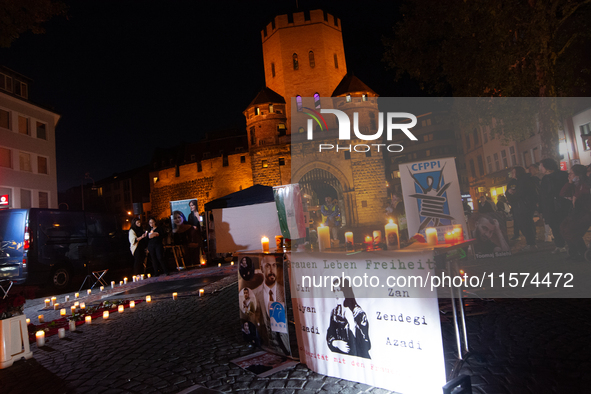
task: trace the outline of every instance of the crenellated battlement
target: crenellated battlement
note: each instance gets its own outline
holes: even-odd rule
[[[340,32],[341,32],[341,20],[335,16],[327,12],[320,9],[279,15],[277,16],[261,30],[261,39],[264,42],[278,30],[283,28],[287,28],[307,25],[321,23]]]

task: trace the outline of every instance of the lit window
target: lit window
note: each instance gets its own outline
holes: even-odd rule
[[[47,158],[40,156],[38,156],[38,173],[41,174],[48,174],[48,167]]]
[[[45,140],[47,140],[46,127],[46,125],[45,124],[40,122],[36,122],[37,136],[37,138]]]
[[[310,67],[313,68],[315,67],[315,62],[314,55],[313,51],[309,51],[309,59]]]
[[[393,178],[397,179],[400,178],[400,171],[396,170],[397,171],[393,171],[392,175],[392,179]]]
[[[303,108],[302,99],[302,97],[298,95],[297,97],[296,95],[296,99],[297,111],[300,112],[301,112]]]
[[[260,109],[259,107],[255,107],[255,115],[260,115],[261,113]]]
[[[294,70],[298,70],[299,69],[298,56],[295,52],[293,55],[293,68]]]
[[[315,93],[314,95],[314,99],[315,109],[320,109],[321,107],[320,101],[320,97],[318,93]]]
[[[0,127],[7,128],[5,129],[10,129],[10,112],[0,109]]]
[[[279,125],[278,123],[277,129],[279,137],[285,136],[286,134],[286,125],[284,123],[280,123]]]
[[[19,116],[18,119],[18,127],[19,133],[27,135],[29,135],[29,119],[25,117],[21,116]]]
[[[266,160],[262,160],[262,168],[267,168],[268,166],[268,161]]]
[[[274,111],[274,109],[273,104],[269,104],[269,113],[273,113]]]
[[[349,94],[347,94],[346,97],[346,102],[349,103],[352,101],[351,95]]]
[[[29,153],[21,152],[19,152],[19,168],[21,171],[32,172],[31,163],[31,158]]]
[[[362,101],[364,101],[364,102],[368,100],[368,98],[367,94],[362,94]]]

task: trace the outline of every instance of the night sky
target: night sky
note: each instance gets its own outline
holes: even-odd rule
[[[65,1],[69,5],[68,18],[56,17],[45,24],[46,34],[24,34],[7,49],[0,49],[0,63],[33,79],[29,92],[31,101],[51,107],[62,116],[57,127],[57,153],[58,187],[60,191],[82,183],[87,172],[95,181],[149,163],[155,148],[173,146],[182,142],[197,142],[204,133],[245,124],[242,112],[264,85],[263,61],[260,32],[273,16],[290,12],[321,8],[341,18],[348,69],[382,96],[412,96],[423,95],[412,82],[393,83],[393,72],[387,71],[382,60],[382,36],[391,34],[392,27],[399,18],[397,2],[317,1],[292,1],[174,1],[158,2],[110,0]]]

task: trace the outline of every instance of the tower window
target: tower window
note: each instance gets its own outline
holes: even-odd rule
[[[251,145],[255,145],[256,143],[255,132],[255,128],[254,126],[250,128],[250,135]]]
[[[273,63],[271,63],[271,67],[272,77],[274,78],[276,74],[275,73],[275,64]]]
[[[367,94],[363,94],[362,97],[362,101],[364,101],[364,102],[368,100]]]
[[[313,68],[315,67],[315,62],[314,55],[313,51],[309,51],[309,59],[310,67]]]
[[[268,161],[266,160],[262,160],[262,168],[267,168],[268,166]]]
[[[338,69],[338,60],[336,52],[334,55],[334,64],[336,69]]]
[[[223,167],[225,167],[229,166],[229,162],[228,155],[224,155],[222,156],[223,162]]]
[[[285,159],[283,158],[279,158],[279,164],[280,166],[284,166],[285,164]]]
[[[246,161],[245,156],[241,156],[240,158],[240,162],[243,163],[247,162]]]
[[[259,115],[261,114],[260,109],[259,107],[255,107],[255,115]]]
[[[273,113],[274,111],[274,109],[273,104],[269,104],[269,113]]]
[[[352,101],[351,95],[349,94],[347,94],[346,97],[346,102],[349,103]]]
[[[297,111],[300,112],[301,112],[303,107],[302,102],[302,97],[298,95],[297,97],[296,95],[296,99]]]
[[[286,125],[284,123],[280,123],[279,125],[278,123],[277,129],[279,137],[285,136],[286,134]]]
[[[346,151],[345,150],[344,155],[345,160],[349,160],[351,159],[351,155],[350,151]]]
[[[294,70],[298,70],[299,69],[298,56],[295,52],[293,55],[293,68]]]
[[[315,93],[314,95],[314,99],[315,109],[319,109],[321,108],[320,97],[318,93]]]

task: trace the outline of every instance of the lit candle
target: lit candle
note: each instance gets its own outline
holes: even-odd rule
[[[111,281],[111,288],[113,289],[115,285],[115,281]]]
[[[109,311],[104,311],[103,314],[103,319],[108,319],[109,315]]]
[[[69,323],[69,328],[70,332],[76,331],[76,321],[72,320],[70,320]]]
[[[30,323],[30,319],[28,318],[26,318],[26,324],[29,325]]]
[[[365,242],[364,242],[366,250],[367,251],[373,251],[373,240],[372,236],[367,235],[365,238]]]
[[[437,245],[438,241],[437,230],[434,228],[427,228],[425,231],[426,236],[428,245],[431,246]]]
[[[59,310],[59,308],[60,304],[58,303],[54,303],[54,310]]]
[[[394,223],[392,219],[390,219],[388,224],[385,225],[385,234],[387,246],[388,249],[391,250],[400,249],[400,244],[398,228],[397,224]]]
[[[129,304],[130,308],[135,308],[135,301],[131,300]]]
[[[66,309],[64,308],[65,309],[61,309],[60,312],[60,316],[66,316]]]
[[[124,285],[123,284],[123,281],[120,281],[120,286]]]
[[[69,300],[69,295],[66,295],[65,298],[65,302],[68,302]]]
[[[125,285],[126,283],[127,285],[128,278],[126,277],[125,276],[123,281]]]
[[[234,261],[232,261],[231,263],[232,267],[234,265]]]
[[[136,282],[137,279],[135,275],[132,277],[133,282]]]
[[[199,291],[199,295],[200,297],[204,295],[204,289],[200,289]]]
[[[144,276],[145,278],[144,274],[141,274],[141,280],[144,280]]]
[[[80,303],[80,301],[79,303],[78,301],[74,303],[74,305],[76,308],[79,307]]]
[[[453,231],[449,231],[451,232],[446,232],[444,235],[445,244],[454,244],[455,242],[454,234]]]
[[[456,242],[464,242],[464,237],[463,226],[460,224],[456,224],[454,225],[453,226],[453,230],[456,240]]]
[[[72,315],[75,314],[76,308],[76,306],[71,306],[71,311]]]
[[[75,293],[75,298],[78,299],[79,297],[79,293]]]
[[[321,224],[321,226],[317,228],[317,232],[318,240],[319,251],[322,251],[331,246],[330,241],[330,228]]]
[[[173,300],[177,300],[178,296],[179,295],[175,292],[171,294],[173,295],[172,296]]]
[[[100,286],[100,292],[104,291],[104,286]]]
[[[38,347],[41,347],[45,345],[45,332],[43,331],[37,331],[36,334],[36,342]]]
[[[65,328],[59,328],[58,331],[58,337],[61,339],[65,338]]]
[[[85,303],[83,302],[81,303],[80,304],[80,309],[84,310],[85,308]]]
[[[92,317],[90,316],[85,316],[85,323],[87,324],[91,324],[92,320]]]
[[[87,292],[88,295],[90,295],[92,291],[91,289],[88,289]]]
[[[353,233],[351,232],[346,232],[345,235],[345,240],[347,244],[349,243],[353,244]]]
[[[49,305],[54,305],[57,299],[56,297],[52,297],[51,300],[51,304]]]
[[[151,296],[149,295],[146,296],[146,301],[147,303],[151,303]]]
[[[50,305],[50,299],[45,299],[45,307],[51,306]]]
[[[40,323],[44,323],[44,315],[42,314],[40,315],[38,315],[39,324]]]
[[[375,230],[377,231],[373,231],[373,240],[374,244],[378,244],[382,242],[381,231]]]
[[[264,235],[261,239],[262,248],[263,252],[269,252],[269,239],[265,236]]]
[[[123,313],[124,311],[124,305],[119,305],[118,308],[118,313]]]
[[[218,267],[221,267],[221,263],[218,263]]]
[[[149,272],[147,275],[148,278],[151,278],[151,274]]]

